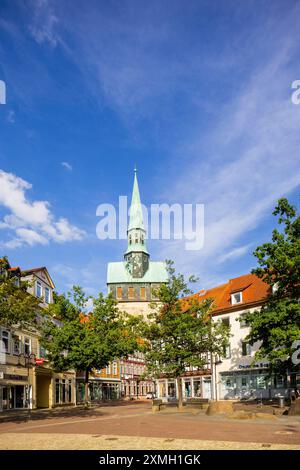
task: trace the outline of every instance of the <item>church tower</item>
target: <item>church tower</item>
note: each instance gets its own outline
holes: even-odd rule
[[[135,168],[131,204],[129,212],[129,220],[127,232],[127,248],[124,254],[124,260],[120,262],[112,262],[108,263],[107,274],[107,282],[108,290],[118,302],[120,309],[133,314],[141,314],[145,315],[150,311],[149,302],[156,301],[153,291],[162,283],[167,282],[168,278],[165,262],[155,261],[150,261],[150,255],[147,248],[146,237],[146,232],[144,224],[142,207],[137,176],[137,171]]]
[[[124,257],[126,264],[126,268],[133,278],[143,278],[149,267],[149,254],[146,245],[146,232],[144,227],[142,206],[141,203],[137,177],[137,171],[135,168],[134,173],[134,181],[132,197],[130,209],[128,230],[127,231],[127,239],[128,245]]]

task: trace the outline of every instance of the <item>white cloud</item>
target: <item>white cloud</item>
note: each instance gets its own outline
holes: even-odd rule
[[[32,187],[31,184],[16,175],[0,170],[0,205],[10,211],[0,222],[0,229],[13,231],[16,236],[6,242],[2,242],[2,246],[9,248],[15,248],[24,245],[46,244],[51,240],[61,243],[74,240],[81,240],[86,232],[71,224],[67,219],[62,217],[56,220],[50,209],[50,204],[46,201],[34,201],[32,202],[27,199],[26,191]]]
[[[48,43],[51,47],[55,47],[59,41],[59,38],[56,32],[56,27],[58,22],[58,18],[54,13],[52,8],[50,4],[47,0],[36,0],[32,3],[32,7],[33,14],[31,22],[29,26],[29,30],[31,34],[35,40],[38,44]]]
[[[251,246],[251,244],[249,244],[235,248],[220,256],[218,260],[219,263],[222,263],[230,259],[235,259],[249,252],[249,250]]]
[[[66,170],[71,171],[73,170],[71,169],[73,169],[71,164],[67,162],[61,162],[61,164]]]

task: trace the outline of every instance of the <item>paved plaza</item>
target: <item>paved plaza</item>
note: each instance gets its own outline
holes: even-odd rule
[[[30,418],[26,415],[17,417],[12,415],[11,420],[6,414],[4,422],[0,422],[0,449],[140,449],[300,449],[300,417],[289,417],[285,416],[262,419],[249,419],[237,420],[219,416],[207,417],[203,411],[197,413],[187,412],[178,413],[173,410],[168,412],[152,413],[150,403],[140,402],[114,405],[107,405],[87,410],[80,409],[62,410],[52,412],[32,413]]]

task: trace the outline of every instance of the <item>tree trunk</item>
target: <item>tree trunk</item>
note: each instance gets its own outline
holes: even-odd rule
[[[182,381],[181,377],[177,377],[176,380],[177,384],[178,396],[178,408],[181,409],[183,408],[183,402],[182,385]]]
[[[89,405],[89,371],[87,368],[85,371],[85,407],[88,407]]]

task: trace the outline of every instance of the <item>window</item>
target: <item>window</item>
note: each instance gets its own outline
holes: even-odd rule
[[[132,237],[130,233],[129,238],[129,245],[133,244],[132,243]]]
[[[68,382],[68,401],[69,403],[72,402],[72,382],[71,378]]]
[[[238,304],[242,302],[242,292],[238,292],[231,294],[231,302],[234,306],[234,304]]]
[[[259,376],[258,375],[256,379],[257,383],[257,389],[265,389],[266,387],[266,377],[263,375]]]
[[[31,352],[31,342],[30,338],[26,337],[24,339],[24,354],[27,356],[29,356]]]
[[[20,337],[15,335],[13,338],[13,354],[15,355],[19,355],[21,352],[21,342]]]
[[[241,315],[240,316],[240,327],[243,328],[247,327],[248,326],[245,321],[244,318],[246,313],[245,313]]]
[[[279,375],[278,374],[275,378],[275,387],[278,388],[284,388],[285,384],[284,383],[284,377]]]
[[[133,287],[129,287],[128,290],[128,297],[129,299],[133,299],[134,297],[134,289]]]
[[[37,297],[42,297],[42,285],[40,281],[37,281],[36,284],[36,293]]]
[[[243,341],[242,344],[242,356],[247,356],[251,355],[251,348],[250,344],[246,341]]]
[[[117,287],[117,297],[118,299],[122,299],[122,287]]]
[[[2,330],[1,335],[1,351],[7,353],[9,352],[9,331],[5,330]]]
[[[141,239],[141,244],[144,245],[144,237],[142,234]]]
[[[107,367],[106,365],[106,374],[109,375],[111,374],[111,368],[110,363]]]
[[[224,348],[224,353],[223,357],[226,359],[230,359],[231,355],[231,351],[230,344],[228,345]]]
[[[117,362],[113,362],[113,375],[117,375]]]
[[[55,402],[58,403],[60,402],[60,388],[59,379],[56,379],[55,390]]]
[[[224,317],[226,318],[222,318],[221,320],[224,325],[228,327],[230,326],[230,321],[229,317]]]
[[[145,287],[141,287],[140,290],[140,295],[141,299],[145,299],[146,294],[145,291]]]
[[[40,345],[39,348],[39,357],[41,358],[45,358],[46,356],[46,351],[44,347]]]
[[[45,301],[46,303],[50,303],[50,291],[48,287],[45,287]]]

